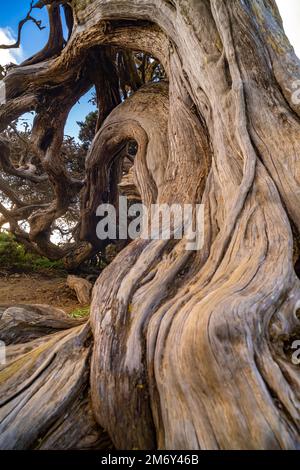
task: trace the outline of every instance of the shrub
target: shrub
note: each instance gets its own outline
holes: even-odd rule
[[[11,271],[20,271],[35,272],[53,270],[63,271],[64,269],[62,261],[52,261],[44,257],[32,253],[28,253],[23,245],[17,242],[15,238],[12,234],[2,231],[4,232],[0,232],[0,268]]]
[[[88,316],[90,312],[90,308],[88,305],[87,307],[83,307],[75,309],[75,310],[70,313],[70,316],[74,318],[84,318]]]

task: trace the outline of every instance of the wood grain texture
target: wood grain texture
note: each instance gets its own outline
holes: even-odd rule
[[[294,268],[294,254],[299,252],[300,208],[300,132],[299,109],[291,100],[292,81],[300,74],[299,62],[286,38],[274,0],[200,0],[98,0],[68,2],[74,13],[73,33],[60,56],[43,63],[15,69],[6,77],[7,101],[0,114],[0,128],[33,104],[45,88],[63,84],[71,95],[69,106],[84,90],[83,80],[73,92],[70,86],[91,46],[107,44],[129,49],[146,51],[159,59],[167,71],[168,81],[143,88],[113,110],[97,133],[88,156],[83,217],[88,228],[91,214],[107,192],[112,161],[117,164],[120,148],[133,138],[139,143],[134,174],[143,203],[203,203],[205,207],[205,243],[199,252],[186,251],[187,240],[135,240],[127,246],[103,272],[94,287],[91,316],[93,346],[85,346],[87,326],[66,330],[53,345],[49,336],[44,344],[17,359],[25,362],[25,369],[4,369],[3,396],[1,447],[30,448],[41,433],[60,416],[82,387],[91,351],[91,400],[96,421],[108,433],[117,449],[296,449],[300,447],[299,409],[300,389],[299,367],[291,362],[290,345],[299,332],[300,284]],[[36,137],[40,138],[47,129],[46,112],[41,108]],[[40,389],[32,378],[40,366],[45,376]],[[55,156],[47,152],[46,161],[56,172]],[[24,380],[31,381],[28,389],[23,389]],[[67,96],[64,88],[55,98]],[[109,187],[113,199],[117,188]],[[57,370],[59,381],[51,382]],[[51,217],[38,222],[50,223]],[[48,109],[54,110],[55,99]],[[60,126],[65,115],[62,109]]]

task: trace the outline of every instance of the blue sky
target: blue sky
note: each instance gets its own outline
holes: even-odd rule
[[[49,30],[47,10],[44,7],[42,10],[34,9],[32,14],[39,20],[42,20],[43,26],[47,26],[44,30],[40,31],[33,23],[29,22],[24,26],[22,36],[21,46],[20,50],[12,49],[5,51],[0,49],[0,63],[3,65],[10,62],[18,63],[39,51],[47,42]],[[9,0],[5,5],[4,9],[2,5],[0,16],[0,42],[9,44],[14,42],[17,35],[17,29],[20,19],[26,16],[30,2],[29,0]],[[89,103],[91,96],[91,92],[81,98],[79,103],[73,107],[68,119],[65,130],[65,134],[73,136],[77,139],[79,128],[76,122],[84,120],[85,116],[96,107]],[[32,115],[23,115],[28,121],[32,121]]]
[[[23,29],[22,40],[22,44],[20,50],[0,50],[0,64],[4,65],[9,62],[13,62],[18,63],[34,54],[43,47],[47,40],[48,36],[48,21],[46,9],[41,10],[37,9],[33,10],[35,17],[43,22],[46,29],[39,31],[37,27],[31,23],[27,23]],[[3,0],[0,17],[0,43],[12,43],[16,37],[18,23],[27,13],[30,0],[10,0],[3,5]],[[300,0],[276,0],[283,18],[286,33],[300,58]],[[84,120],[85,116],[94,108],[89,102],[91,95],[91,91],[88,94],[81,98],[79,103],[73,108],[69,116],[65,130],[65,134],[73,136],[77,138],[79,129],[76,123],[78,121]]]

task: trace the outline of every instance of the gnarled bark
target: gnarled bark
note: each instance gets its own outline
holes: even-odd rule
[[[81,325],[81,321],[70,319],[61,311],[45,306],[15,306],[5,310],[2,315],[0,337],[6,344],[6,366],[0,369],[1,397],[1,432],[0,445],[2,449],[81,449],[108,448],[112,446],[110,439],[94,420],[91,405],[89,386],[89,360],[91,349],[91,336],[89,324]]]
[[[89,2],[70,1],[75,20],[71,38],[59,57],[41,65],[35,77],[21,67],[7,76],[8,95],[1,122],[6,122],[15,103],[30,101],[29,91],[47,83],[47,73],[56,74],[55,82],[68,83],[75,62],[80,63],[90,47],[107,44],[135,50],[141,48],[159,59],[167,71],[168,81],[142,88],[113,110],[99,129],[89,154],[84,194],[82,234],[95,244],[95,209],[99,203],[116,200],[118,182],[108,176],[117,176],[122,149],[133,138],[139,146],[134,165],[137,186],[144,203],[203,203],[205,207],[204,247],[194,253],[186,249],[187,240],[136,240],[129,244],[103,272],[93,291],[91,322],[93,338],[91,373],[91,399],[96,420],[108,432],[116,448],[217,449],[299,449],[299,370],[288,353],[289,343],[299,331],[300,284],[292,263],[300,228],[299,196],[300,164],[300,124],[298,107],[292,103],[290,79],[299,76],[300,65],[285,36],[275,1],[206,0],[200,1],[94,0]],[[14,428],[13,406],[22,406],[22,395],[12,398],[7,390],[10,384],[19,384],[19,368],[12,372],[8,366],[7,383],[3,385],[9,403],[4,410],[5,432],[1,445],[28,446],[29,442],[8,433]],[[77,333],[75,329],[63,335],[59,343],[82,371],[86,363],[74,353],[71,346]],[[36,395],[28,401],[17,421],[23,432],[28,409],[36,410]],[[26,75],[16,95],[13,85]],[[69,390],[78,388],[78,382],[68,380]],[[44,413],[52,419],[53,407]],[[46,348],[53,349],[50,338]],[[87,326],[80,329],[81,339]],[[37,363],[30,359],[30,369]]]

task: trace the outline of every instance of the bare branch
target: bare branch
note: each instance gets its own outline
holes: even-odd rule
[[[32,169],[20,169],[16,168],[11,162],[10,157],[10,151],[9,146],[4,140],[0,140],[0,165],[5,173],[15,176],[37,183],[48,180],[48,175],[38,175],[33,172]]]
[[[37,204],[31,203],[30,205],[22,207],[19,208],[14,210],[8,211],[4,214],[3,212],[3,217],[0,218],[0,227],[2,227],[8,220],[7,216],[9,212],[9,216],[17,221],[24,220],[28,218],[35,210],[47,207],[47,204],[39,203],[41,204],[35,203]],[[1,208],[0,209],[0,213],[2,213]]]
[[[65,43],[61,18],[60,9],[59,5],[54,4],[47,7],[48,13],[50,30],[49,35],[48,41],[44,48],[36,54],[23,62],[22,65],[31,65],[45,60],[55,56],[59,54],[63,48]]]
[[[1,177],[0,180],[0,191],[1,191],[18,207],[24,207],[25,205],[18,196],[8,185]]]
[[[5,49],[18,48],[20,47],[22,30],[24,25],[28,22],[31,21],[37,26],[39,30],[42,30],[46,28],[42,25],[42,24],[41,20],[37,20],[37,19],[31,16],[32,9],[36,7],[33,5],[34,1],[31,1],[30,6],[30,8],[25,18],[20,21],[18,27],[18,33],[17,40],[14,44],[6,45],[0,45],[0,49]]]

